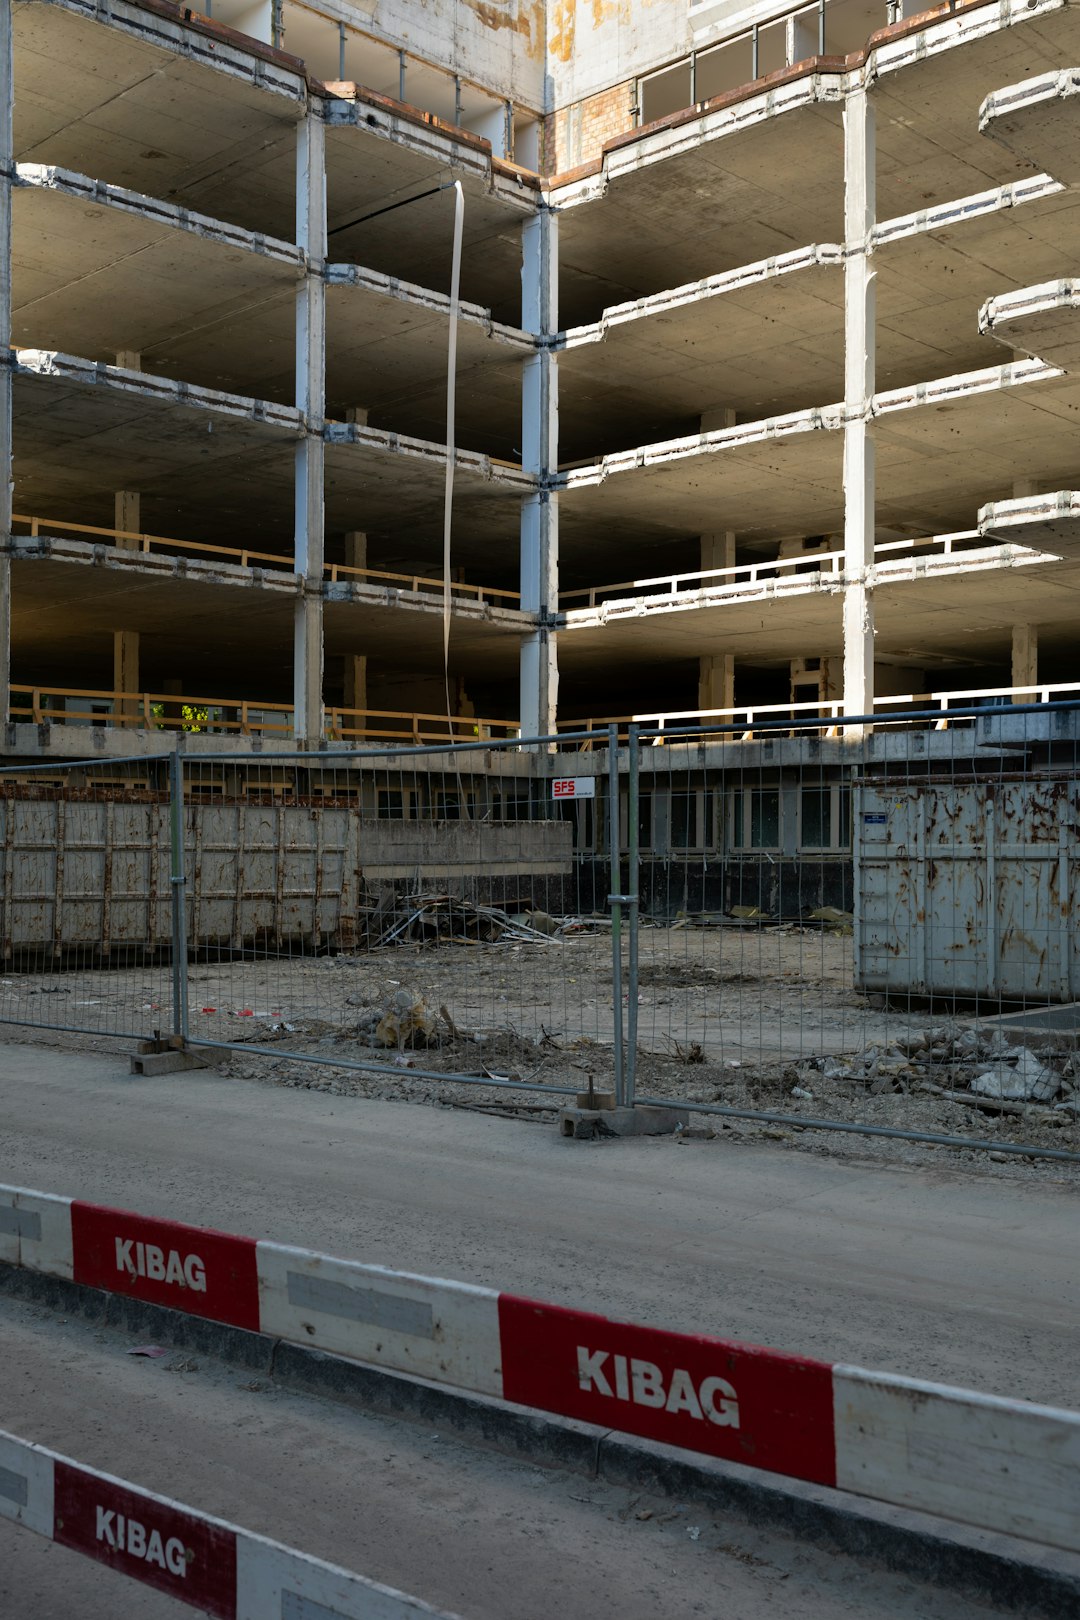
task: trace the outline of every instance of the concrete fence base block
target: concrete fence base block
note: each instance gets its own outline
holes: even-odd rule
[[[679,1125],[685,1127],[689,1124],[690,1110],[683,1108],[660,1106],[637,1106],[590,1110],[578,1107],[562,1109],[559,1115],[559,1134],[567,1138],[585,1140],[609,1137],[628,1137],[646,1135],[671,1135]]]
[[[130,1074],[151,1077],[176,1072],[207,1068],[206,1060],[190,1052],[178,1050],[133,1053],[130,1058]]]

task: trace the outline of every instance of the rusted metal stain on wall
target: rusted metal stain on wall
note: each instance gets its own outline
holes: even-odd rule
[[[530,56],[537,58],[543,51],[545,10],[541,0],[535,0],[532,5],[508,5],[503,7],[486,0],[464,0],[464,2],[484,26],[495,32],[509,30],[519,35],[525,42]]]

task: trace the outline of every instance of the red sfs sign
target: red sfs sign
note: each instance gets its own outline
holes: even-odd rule
[[[596,788],[596,779],[592,777],[581,778],[555,779],[552,785],[552,795],[554,800],[585,799],[595,798]]]
[[[129,1487],[57,1459],[55,1465],[54,1540],[170,1595],[187,1605],[223,1620],[234,1620],[237,1611],[236,1588],[236,1532]]]
[[[748,1345],[618,1323],[587,1314],[501,1294],[499,1304],[504,1393],[505,1399],[653,1440],[823,1484],[835,1484],[832,1366]]]
[[[258,1332],[260,1325],[256,1241],[178,1223],[150,1219],[77,1201],[72,1206],[74,1281],[178,1309],[203,1317]]]

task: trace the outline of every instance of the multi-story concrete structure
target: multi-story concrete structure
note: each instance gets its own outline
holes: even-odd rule
[[[171,729],[299,739],[441,735],[543,733],[564,722],[804,704],[862,716],[910,693],[1009,693],[1073,683],[1080,565],[1074,263],[1080,238],[1080,10],[1062,0],[974,0],[905,17],[897,4],[658,0],[649,6],[359,0],[214,0],[212,17],[159,0],[16,0],[3,8],[0,99],[14,114],[0,132],[0,340],[13,344],[0,402],[0,455],[13,457],[13,517],[0,513],[0,703],[10,714],[6,753],[79,751],[83,726],[103,727],[118,751],[145,748]],[[460,209],[460,308],[454,247]]]

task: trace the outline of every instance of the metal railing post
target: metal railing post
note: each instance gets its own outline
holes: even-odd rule
[[[640,766],[639,727],[632,723],[628,732],[628,826],[627,883],[628,969],[625,1082],[626,1103],[633,1108],[635,1097],[638,1015],[640,895],[639,820],[639,772]]]
[[[183,830],[183,771],[181,755],[178,748],[171,754],[169,764],[170,792],[169,796],[171,857],[170,876],[172,915],[171,941],[172,952],[173,1032],[186,1046],[189,1037],[187,924],[186,911],[186,883]]]
[[[618,725],[613,723],[608,729],[609,772],[609,832],[611,936],[613,987],[613,1040],[615,1101],[618,1107],[625,1103],[623,1000],[622,991],[622,909],[620,843],[620,802],[618,756]]]

